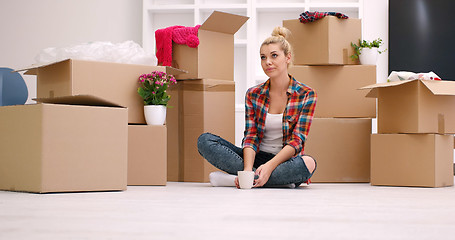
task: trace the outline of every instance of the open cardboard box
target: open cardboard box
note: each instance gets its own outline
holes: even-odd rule
[[[371,134],[371,185],[401,186],[434,187],[452,186],[454,182],[453,165],[453,152],[454,139],[452,135],[428,134]]]
[[[170,67],[141,65],[104,62],[69,59],[63,61],[40,65],[35,65],[15,71],[27,71],[23,74],[37,75],[37,98],[47,98],[80,95],[92,95],[121,105],[128,108],[128,123],[144,124],[145,120],[143,110],[143,101],[137,92],[139,76],[154,71],[161,71],[172,75],[176,75],[186,72],[184,71]]]
[[[376,84],[360,88],[369,90],[367,97],[378,99],[378,133],[455,133],[455,81],[410,80],[405,81],[401,81]]]
[[[350,42],[358,44],[359,39],[361,39],[361,19],[339,19],[334,16],[327,16],[319,20],[304,24],[297,19],[289,20],[283,20],[283,26],[289,29],[292,33],[289,40],[294,49],[294,64],[299,65],[335,65],[358,64],[358,60],[353,60],[350,56],[354,54],[354,49]]]
[[[0,107],[0,178],[0,190],[35,192],[39,193],[125,190],[127,185],[127,148],[128,144],[127,109],[92,96],[75,96],[73,101],[69,98],[40,99],[43,103],[35,104]],[[91,106],[77,105],[83,103]]]
[[[371,118],[313,118],[309,134],[305,146],[305,153],[315,158],[317,162],[317,168],[311,180],[314,182],[335,183],[340,182],[370,182],[370,148]]]
[[[376,84],[376,66],[372,65],[356,65],[334,66],[299,66],[295,65],[289,68],[289,73],[297,80],[307,85],[315,90],[318,97],[314,116],[318,118],[345,117],[361,117],[372,118],[376,117],[376,103],[375,99],[369,99],[364,97],[368,90],[360,91],[357,88],[370,84]]]
[[[199,153],[197,149],[197,140],[200,135],[205,132],[209,132],[218,135],[231,142],[235,142],[235,82],[223,80],[205,79],[200,80],[178,81],[178,85],[173,85],[170,89],[170,93],[172,97],[169,104],[173,108],[168,108],[166,123],[168,131],[168,181],[203,182],[209,182],[209,173],[218,170],[204,159]]]
[[[178,75],[176,79],[202,79],[204,78],[234,81],[234,35],[249,18],[249,17],[216,11],[214,11],[201,26],[198,31],[199,45],[197,48],[191,48],[187,46],[173,43],[173,66],[177,68],[188,70],[188,73]]]
[[[165,125],[160,126],[152,125],[128,125],[128,185],[166,185],[167,181],[167,126]]]

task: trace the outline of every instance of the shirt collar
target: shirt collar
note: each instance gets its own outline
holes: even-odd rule
[[[288,75],[290,79],[290,83],[288,87],[287,92],[288,95],[292,95],[296,90],[296,80],[290,74]],[[268,94],[270,87],[270,78],[262,85],[262,89],[261,93],[266,93]]]
[[[290,83],[288,87],[287,92],[288,95],[292,95],[296,90],[296,80],[290,75],[289,74],[290,82]]]

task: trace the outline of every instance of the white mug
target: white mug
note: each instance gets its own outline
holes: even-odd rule
[[[238,171],[238,178],[239,184],[241,189],[250,189],[253,187],[254,181],[254,171]]]

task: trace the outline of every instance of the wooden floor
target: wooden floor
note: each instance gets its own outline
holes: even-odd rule
[[[198,183],[179,183],[171,182],[165,187],[130,187],[124,192],[71,193],[61,194],[32,194],[0,191],[0,239],[156,239],[293,239],[439,239],[455,239],[455,187],[437,188],[376,187],[368,184],[313,184],[295,189],[261,189],[243,190],[227,187],[212,187],[208,184]]]

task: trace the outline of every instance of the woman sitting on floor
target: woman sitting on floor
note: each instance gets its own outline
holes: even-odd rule
[[[313,117],[317,96],[313,89],[295,80],[288,72],[288,68],[292,61],[291,46],[285,37],[289,35],[289,30],[282,27],[276,27],[273,31],[271,36],[264,40],[260,49],[261,65],[265,73],[269,78],[266,82],[253,87],[247,91],[245,99],[245,130],[242,145],[242,149],[220,137],[209,133],[202,134],[198,140],[198,151],[206,160],[219,169],[226,172],[214,172],[210,174],[210,181],[213,186],[235,186],[239,187],[237,171],[255,171],[254,187],[282,186],[297,187],[304,182],[308,182],[316,168],[316,161],[311,157],[304,154],[304,147]]]

